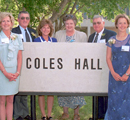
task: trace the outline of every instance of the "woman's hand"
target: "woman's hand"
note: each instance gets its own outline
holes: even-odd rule
[[[122,81],[122,77],[118,74],[115,72],[110,73],[112,74],[113,78],[117,81]]]
[[[13,74],[13,75],[12,79],[9,79],[9,81],[16,81],[15,78],[16,80],[19,75],[20,74],[17,73]]]
[[[128,77],[125,73],[122,77],[122,80],[120,81],[126,82],[129,76]]]
[[[19,75],[17,72],[14,74],[14,78],[16,79]]]
[[[9,79],[9,81],[16,81],[15,78],[16,80],[15,74],[9,73],[5,71],[2,73],[6,76],[5,77]]]

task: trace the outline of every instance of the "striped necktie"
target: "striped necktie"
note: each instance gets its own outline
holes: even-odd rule
[[[30,38],[28,33],[26,29],[25,28],[25,32],[26,42],[30,42]]]
[[[94,40],[94,43],[97,43],[98,37],[99,34],[97,33]]]

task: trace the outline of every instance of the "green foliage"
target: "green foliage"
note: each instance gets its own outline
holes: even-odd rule
[[[129,7],[130,9],[130,0],[89,0],[0,0],[0,11],[2,11],[11,12],[15,18],[16,21],[17,19],[18,13],[23,10],[25,10],[29,12],[31,17],[30,26],[36,28],[38,25],[40,20],[43,18],[51,19],[53,23],[56,22],[57,22],[57,30],[64,28],[62,22],[62,20],[63,16],[70,13],[75,14],[78,20],[78,24],[79,26],[83,19],[82,14],[83,13],[85,12],[89,18],[91,18],[96,14],[100,14],[109,20],[113,19],[116,15],[120,13],[124,13],[125,8]],[[56,21],[58,20],[61,22],[58,22]]]

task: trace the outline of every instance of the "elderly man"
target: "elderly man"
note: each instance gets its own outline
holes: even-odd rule
[[[35,38],[36,31],[34,29],[26,27],[29,25],[30,20],[30,16],[28,12],[26,11],[21,11],[18,16],[18,20],[19,24],[17,27],[12,29],[12,32],[19,34],[21,34],[23,42],[33,42],[33,41]],[[17,120],[22,120],[26,119],[27,120],[31,120],[31,116],[30,118],[29,113],[27,102],[27,95],[15,95],[14,100],[14,119]]]
[[[94,33],[89,36],[88,42],[95,43],[106,43],[109,39],[112,36],[116,35],[116,32],[109,30],[108,30],[104,28],[105,22],[102,16],[98,15],[95,15],[93,18],[93,27],[95,31]],[[108,97],[106,96],[103,97],[95,96],[93,98],[93,115],[94,119],[103,119],[105,115],[107,108]],[[95,113],[97,113],[98,111],[98,114],[95,115]]]

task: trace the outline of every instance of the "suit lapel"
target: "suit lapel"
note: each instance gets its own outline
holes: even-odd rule
[[[33,37],[31,33],[31,30],[28,28],[27,28],[30,34],[32,39],[33,39]]]
[[[22,34],[22,33],[19,26],[17,28],[17,32],[18,34]]]
[[[32,40],[33,43],[33,40],[37,37],[33,36],[33,32],[35,34],[29,27],[28,30],[31,36]]]
[[[93,33],[91,37],[89,42],[93,42],[94,37],[96,33],[97,32]]]
[[[101,39],[105,39],[106,37],[106,30],[105,28],[101,36]]]

